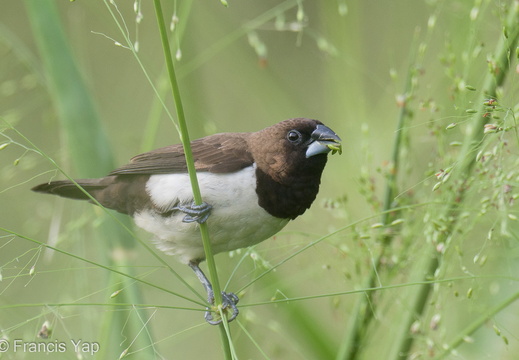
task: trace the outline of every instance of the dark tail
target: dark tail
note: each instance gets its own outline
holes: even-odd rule
[[[136,211],[141,209],[149,205],[150,199],[146,191],[146,185],[149,175],[121,175],[119,176],[111,176],[95,179],[80,179],[75,182],[83,188],[83,189],[105,207],[126,214],[132,215]],[[83,200],[91,200],[89,196],[80,188],[68,179],[41,184],[31,189],[34,191],[42,193],[50,194],[72,199]]]
[[[73,199],[84,200],[90,200],[90,198],[74,183],[68,180],[61,180],[59,181],[55,181],[38,185],[31,189],[33,191],[42,193],[51,194]],[[106,188],[107,184],[103,184],[103,179],[81,179],[76,181],[80,186],[94,197],[96,197],[96,192],[105,188]]]

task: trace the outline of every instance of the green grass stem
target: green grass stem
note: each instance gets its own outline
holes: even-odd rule
[[[203,306],[205,304],[197,301],[165,288],[146,281],[135,276],[131,274],[123,272],[118,270],[114,267],[104,265],[72,253],[50,245],[39,241],[8,229],[1,227],[0,226],[0,230],[13,235],[17,237],[34,243],[40,246],[65,255],[71,258],[76,259],[94,266],[98,268],[101,268],[115,274],[120,275],[125,278],[127,278],[136,282],[144,284],[153,288],[155,288],[167,293],[177,296],[193,303]],[[113,265],[119,267],[121,266],[129,269],[133,268],[131,266],[117,265]]]
[[[443,359],[452,353],[456,348],[464,343],[469,336],[486,324],[497,314],[508,307],[513,303],[519,299],[519,292],[515,292],[514,294],[505,299],[500,303],[493,307],[487,310],[473,321],[473,322],[467,325],[463,331],[459,332],[451,342],[445,346],[444,345],[443,351],[434,357],[434,360],[439,360]]]
[[[407,126],[409,118],[408,100],[413,92],[413,79],[415,70],[416,62],[418,32],[415,32],[415,36],[413,49],[410,53],[409,69],[407,75],[402,96],[405,97],[404,103],[401,105],[394,134],[394,139],[389,172],[387,177],[383,201],[383,207],[380,214],[381,218],[381,224],[387,227],[400,211],[396,208],[395,199],[395,194],[397,194],[397,183],[400,173],[400,166],[402,149],[404,141],[404,136],[408,132],[404,130]],[[364,295],[358,298],[353,315],[335,359],[356,359],[360,350],[360,346],[364,343],[366,332],[373,318],[377,305],[374,296],[375,292],[367,291]],[[365,284],[363,288],[368,289],[375,288],[379,280],[379,272],[381,264],[381,260],[386,256],[386,251],[391,244],[393,238],[389,235],[384,235],[381,240],[382,245],[379,253],[374,260]]]
[[[201,204],[203,200],[197,178],[190,142],[183,106],[174,66],[165,23],[160,0],[154,0],[154,5],[165,59],[173,95],[181,138],[183,146],[194,198],[195,204]],[[222,305],[221,289],[217,273],[215,261],[212,252],[208,228],[206,223],[200,223],[200,230],[210,278],[213,287],[216,307]],[[230,338],[230,333],[224,320],[219,326],[223,351],[226,359],[233,358],[231,351]]]

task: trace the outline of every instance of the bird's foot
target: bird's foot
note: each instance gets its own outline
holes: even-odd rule
[[[238,316],[239,312],[237,305],[239,299],[237,295],[233,293],[221,292],[222,298],[222,304],[217,306],[215,304],[214,292],[210,282],[202,271],[199,266],[199,261],[194,260],[188,263],[188,264],[193,270],[204,287],[207,293],[207,300],[210,306],[206,308],[205,319],[210,325],[217,325],[222,322],[223,318],[220,314],[224,314],[227,315],[227,322],[230,322]],[[216,320],[213,314],[214,312],[217,315]]]
[[[238,295],[231,293],[221,292],[222,300],[221,309],[223,313],[228,314],[229,310],[233,311],[232,312],[227,319],[227,323],[232,321],[239,315],[239,311],[236,305],[239,301]],[[205,315],[205,319],[208,323],[212,325],[219,325],[222,321],[221,315],[215,320],[212,313],[214,312],[219,315],[220,313],[219,309],[213,305],[213,309],[207,308]],[[209,300],[209,302],[214,304],[214,298]]]
[[[211,213],[212,206],[203,201],[199,206],[193,202],[191,205],[180,205],[175,207],[174,210],[179,210],[187,215],[181,220],[186,223],[190,223],[194,222],[203,223],[208,219]]]

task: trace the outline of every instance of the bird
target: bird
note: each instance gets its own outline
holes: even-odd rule
[[[210,236],[211,248],[214,254],[251,246],[270,238],[308,209],[317,196],[328,153],[342,153],[341,139],[335,132],[318,120],[303,118],[294,118],[279,122],[256,132],[221,133],[207,136],[190,142],[203,203],[195,204],[182,144],[170,145],[135,156],[130,161],[102,178],[52,181],[34,186],[33,191],[73,199],[89,201],[131,216],[137,226],[154,235],[153,241],[157,248],[167,254],[176,256],[180,262],[189,265],[201,282],[207,294],[208,303],[214,307],[214,294],[212,285],[199,266],[205,257],[199,226],[206,222]],[[228,313],[227,322],[234,320],[239,312],[237,305],[239,298],[233,293],[222,292],[222,308]],[[211,308],[207,306],[204,319],[210,324],[218,325],[223,319],[213,317]]]

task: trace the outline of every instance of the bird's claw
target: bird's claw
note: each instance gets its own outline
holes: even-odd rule
[[[232,321],[239,315],[239,311],[236,305],[239,301],[239,299],[237,295],[233,293],[222,292],[222,303],[221,307],[223,312],[227,312],[229,309],[233,311],[227,319],[227,323]],[[209,324],[213,325],[217,325],[221,323],[222,319],[221,317],[215,320],[212,314],[213,311],[217,312],[216,310],[212,310],[209,307],[205,313],[205,319]],[[215,302],[213,298],[211,302]]]
[[[223,318],[220,314],[226,313],[227,322],[230,322],[238,316],[239,311],[236,305],[240,301],[237,295],[233,293],[221,292],[222,300],[222,304],[215,307],[215,300],[213,288],[210,282],[202,271],[199,266],[199,261],[190,261],[188,264],[193,270],[206,290],[207,294],[207,301],[210,306],[206,307],[205,320],[212,325],[217,325],[223,322]],[[215,319],[213,312],[219,316]]]
[[[212,207],[211,205],[204,202],[198,205],[193,202],[191,205],[180,205],[173,208],[182,212],[186,214],[182,221],[186,223],[198,222],[200,224],[205,222],[209,217],[211,213]]]

